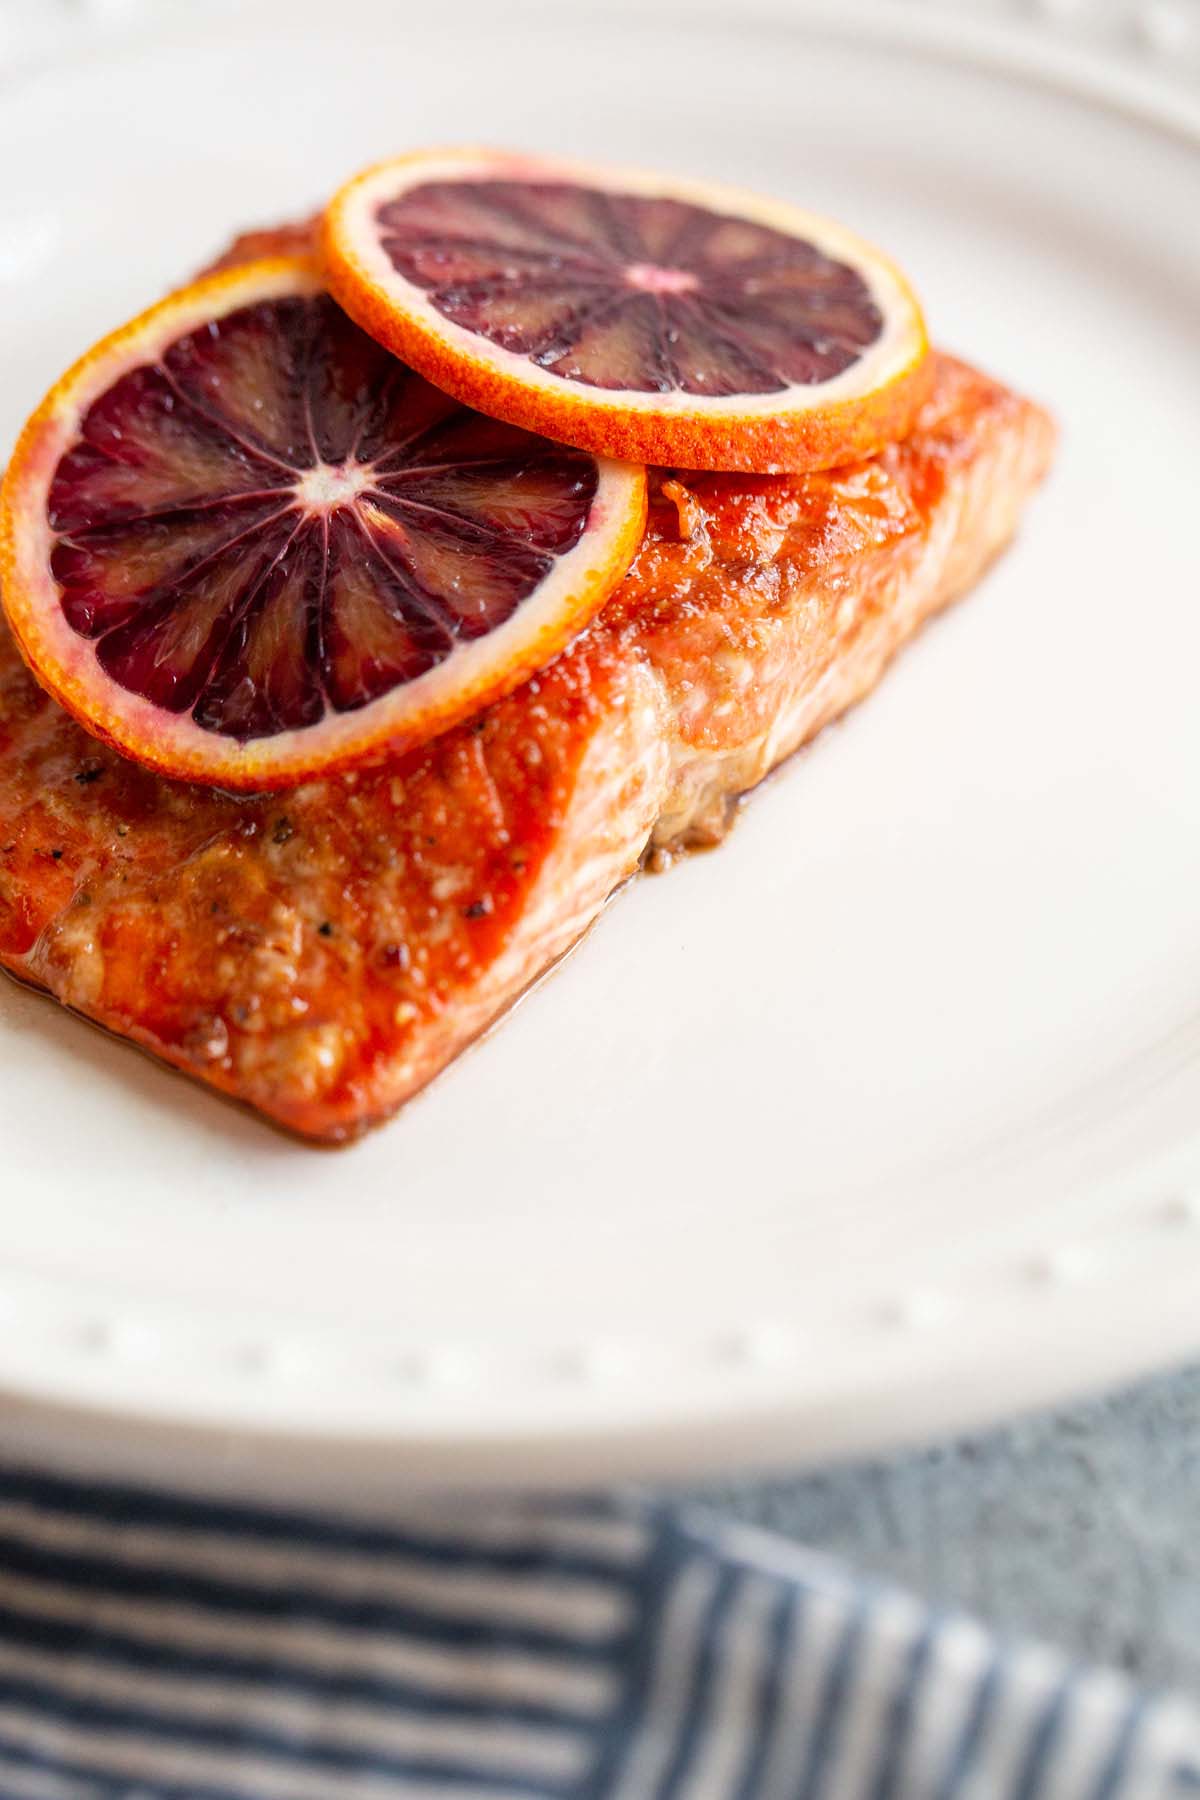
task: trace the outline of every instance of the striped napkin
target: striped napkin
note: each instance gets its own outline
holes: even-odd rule
[[[775,1539],[651,1505],[506,1502],[480,1510],[426,1509],[384,1527],[11,1474],[0,1477],[0,1800],[781,1800],[1177,1800],[1200,1793],[1200,1715],[1179,1699],[1141,1695],[1116,1674],[1080,1669],[1039,1648],[1003,1646],[976,1624],[858,1581]]]

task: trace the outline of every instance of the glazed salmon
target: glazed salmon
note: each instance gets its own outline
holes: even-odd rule
[[[952,358],[938,355],[933,391],[909,440],[862,464],[804,478],[656,474],[646,538],[632,569],[597,620],[550,669],[468,725],[385,767],[311,782],[284,795],[238,798],[159,778],[98,744],[38,689],[5,631],[0,641],[0,963],[23,981],[308,1139],[343,1142],[390,1115],[457,1055],[583,934],[616,886],[646,862],[723,835],[738,797],[875,685],[894,653],[929,616],[963,593],[1008,541],[1052,454],[1054,428],[1044,411]],[[253,233],[248,254],[274,245]]]

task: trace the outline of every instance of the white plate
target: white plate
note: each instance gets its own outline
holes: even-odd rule
[[[925,294],[937,336],[1052,404],[1063,422],[1062,457],[1016,548],[973,599],[922,638],[871,701],[755,799],[726,848],[627,892],[579,954],[494,1035],[386,1130],[336,1156],[299,1148],[32,997],[0,985],[0,1377],[7,1444],[151,1474],[312,1494],[382,1492],[400,1482],[567,1481],[826,1455],[944,1430],[1200,1350],[1200,904],[1200,612],[1195,541],[1200,494],[1200,105],[1145,71],[1074,55],[1059,26],[1019,31],[895,4],[798,8],[488,6],[288,4],[163,15],[161,40],[63,61],[10,84],[1,115],[0,257],[0,430],[7,439],[62,363],[246,225],[303,210],[355,165],[410,144],[494,140],[672,166],[771,188],[847,219],[900,256]]]

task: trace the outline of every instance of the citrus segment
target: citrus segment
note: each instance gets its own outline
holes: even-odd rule
[[[271,788],[424,740],[512,688],[555,655],[619,583],[640,541],[645,514],[645,472],[570,449],[472,412],[400,363],[339,311],[306,261],[282,258],[211,277],[176,295],[100,345],[66,376],[27,425],[0,494],[0,552],[5,608],[28,660],[47,688],[96,733],[156,769],[232,788]]]
[[[928,386],[927,342],[920,308],[904,279],[880,253],[833,222],[732,189],[629,172],[464,150],[402,157],[364,173],[340,191],[324,216],[323,241],[330,287],[352,318],[441,387],[495,416],[597,452],[668,465],[770,472],[831,466],[869,452],[906,431]]]

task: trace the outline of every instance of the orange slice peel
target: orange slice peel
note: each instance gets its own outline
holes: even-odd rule
[[[0,489],[0,583],[5,611],[24,656],[42,685],[95,735],[159,772],[236,790],[272,789],[407,749],[468,717],[552,660],[617,586],[641,542],[646,507],[644,469],[577,451],[478,415],[400,364],[334,306],[311,259],[284,256],[205,276],[102,340],[64,375],[27,423]]]
[[[867,455],[906,433],[930,383],[928,342],[920,305],[903,275],[886,257],[844,227],[795,207],[714,183],[678,180],[641,171],[481,150],[447,150],[402,156],[362,172],[337,193],[322,218],[322,251],[329,288],[358,324],[444,390],[489,414],[601,455],[671,466],[771,473],[825,468]]]

